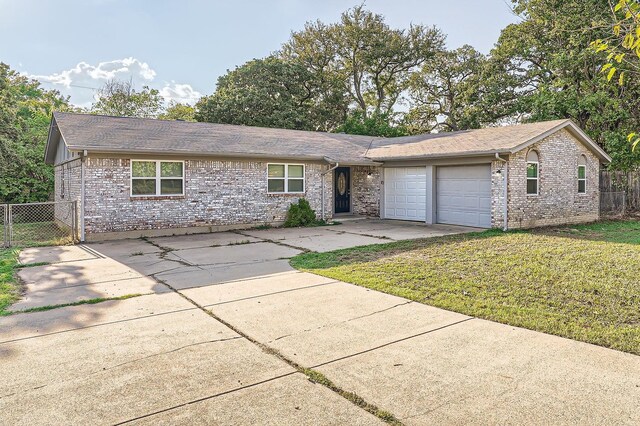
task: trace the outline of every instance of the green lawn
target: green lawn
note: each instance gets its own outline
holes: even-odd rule
[[[307,253],[295,257],[291,263],[296,268],[403,297],[423,303],[473,316],[592,343],[640,355],[640,221],[601,223],[524,232],[507,232],[493,231],[455,236],[360,247],[325,253]]]
[[[7,314],[6,308],[19,299],[20,294],[19,287],[14,277],[15,269],[17,262],[17,252],[11,249],[0,248],[0,317]]]

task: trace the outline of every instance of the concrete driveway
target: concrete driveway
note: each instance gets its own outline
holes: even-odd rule
[[[372,407],[388,411],[405,424],[454,423],[636,424],[640,422],[640,357],[548,335],[481,320],[291,269],[287,259],[305,250],[321,250],[470,231],[462,228],[366,220],[346,222],[341,226],[293,230],[275,229],[111,242],[86,246],[27,249],[20,254],[24,263],[51,262],[19,270],[26,287],[25,299],[13,306],[17,310],[102,297],[139,296],[89,305],[73,306],[0,318],[0,360],[4,371],[0,392],[0,416],[6,424],[96,423],[219,424],[381,424],[382,420],[372,414]],[[332,387],[314,383],[299,371],[309,367],[330,379]],[[344,397],[350,391],[368,404],[368,411]]]

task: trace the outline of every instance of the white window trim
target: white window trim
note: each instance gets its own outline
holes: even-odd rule
[[[536,165],[536,177],[534,178],[528,176],[528,173],[526,176],[526,183],[530,180],[535,180],[536,182],[536,192],[534,193],[529,193],[528,190],[528,184],[527,184],[525,189],[526,191],[527,196],[538,196],[540,191],[539,184],[539,176],[540,172],[539,167],[539,160],[538,162],[532,161],[527,161],[527,168],[526,168],[528,171],[528,167],[531,163]]]
[[[145,159],[132,159],[130,162],[130,197],[134,198],[157,197],[179,197],[184,196],[185,188],[185,162],[181,160],[167,160]],[[133,177],[133,162],[155,162],[156,168],[156,177]],[[133,194],[133,180],[138,179],[155,179],[155,194]],[[162,179],[182,179],[182,192],[179,194],[161,194],[161,183]],[[182,163],[182,177],[170,177],[162,178],[161,175],[160,164],[163,163]]]
[[[581,165],[579,164],[577,169],[578,173],[578,194],[585,195],[587,192],[587,166],[585,165]],[[584,169],[584,178],[580,178],[579,175],[579,171],[582,166]],[[580,187],[579,183],[580,181],[584,181],[584,192],[581,192],[579,187]]]
[[[268,163],[266,172],[267,176],[267,194],[279,195],[282,194],[305,194],[306,188],[306,168],[305,164],[291,163]],[[269,180],[280,180],[284,178],[284,192],[269,192],[268,187]],[[269,177],[269,167],[270,165],[284,166],[284,177]],[[302,179],[303,183],[303,191],[288,191],[289,179],[298,180]],[[303,170],[303,174],[302,178],[297,177],[289,178],[288,173],[289,166],[302,166]]]

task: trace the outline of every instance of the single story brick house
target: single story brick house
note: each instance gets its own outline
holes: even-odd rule
[[[53,114],[45,156],[46,163],[55,165],[55,200],[77,200],[81,240],[202,232],[282,223],[289,205],[304,196],[318,215],[328,219],[344,213],[389,219],[507,229],[592,221],[599,219],[599,169],[612,159],[570,119],[457,132],[388,138],[204,123],[116,117],[57,112]]]

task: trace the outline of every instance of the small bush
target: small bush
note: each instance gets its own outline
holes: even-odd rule
[[[296,203],[292,203],[289,208],[284,225],[284,227],[293,227],[314,226],[318,224],[315,211],[310,206],[309,202],[305,198],[300,198],[297,204]]]

